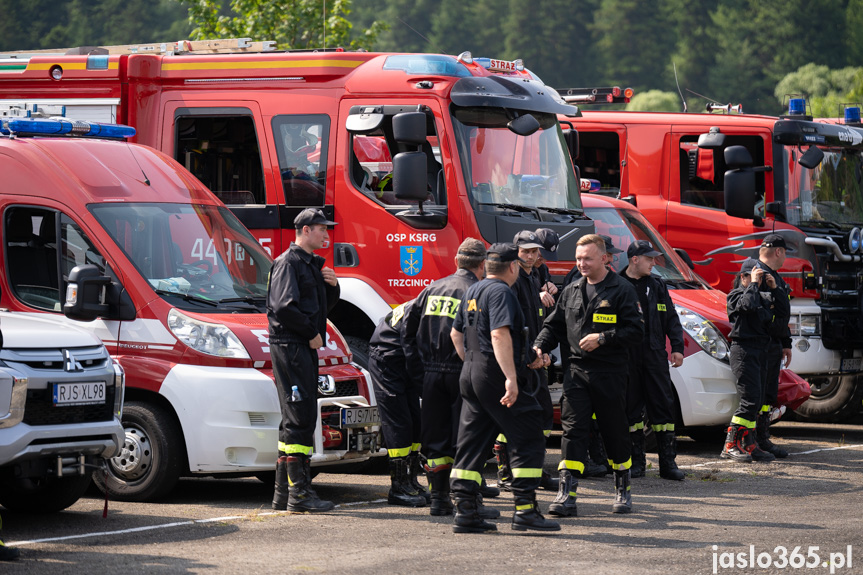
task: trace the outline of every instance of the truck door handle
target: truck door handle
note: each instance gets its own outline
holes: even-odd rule
[[[336,243],[334,246],[334,267],[357,267],[359,264],[358,254],[355,247],[351,244],[347,243]]]

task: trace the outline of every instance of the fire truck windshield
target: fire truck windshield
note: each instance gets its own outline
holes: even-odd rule
[[[788,222],[799,227],[847,229],[863,224],[863,156],[859,150],[840,148],[822,148],[824,157],[820,164],[813,169],[804,168],[797,161],[804,151],[795,146],[786,146],[784,150],[784,165],[788,184],[787,195],[787,210]]]
[[[558,210],[582,210],[579,188],[559,125],[554,114],[532,113],[541,127],[529,136],[519,136],[506,126],[514,117],[501,108],[471,107],[453,107],[453,123],[465,181],[469,183],[471,198],[474,204]]]
[[[206,306],[207,311],[236,311],[237,307],[260,312],[265,304],[268,276],[272,260],[255,239],[228,209],[219,206],[163,203],[124,203],[88,206],[92,213],[139,272],[157,292],[178,307],[193,310]]]
[[[628,263],[625,251],[634,240],[646,240],[663,255],[655,257],[655,265],[652,273],[662,278],[672,287],[682,288],[689,287],[700,289],[704,287],[702,283],[644,217],[641,213],[633,209],[587,208],[584,213],[594,221],[596,233],[610,237],[614,246],[623,252],[613,255],[611,266],[616,272],[621,271]]]

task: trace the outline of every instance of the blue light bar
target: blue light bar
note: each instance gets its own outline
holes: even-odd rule
[[[383,66],[383,70],[400,70],[410,74],[416,74],[459,77],[468,77],[472,75],[465,66],[454,58],[449,56],[436,55],[407,54],[388,56]]]
[[[28,119],[12,119],[4,123],[0,131],[6,135],[12,133],[19,134],[95,136],[107,138],[126,138],[133,137],[136,133],[135,128],[123,125],[94,123],[59,119],[44,120]]]
[[[801,98],[791,98],[789,101],[789,115],[805,115],[805,99]]]
[[[857,124],[861,123],[861,111],[860,107],[853,106],[855,107],[846,107],[844,111],[844,119],[846,124],[857,123]]]

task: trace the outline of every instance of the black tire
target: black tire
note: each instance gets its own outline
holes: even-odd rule
[[[122,421],[126,434],[126,439],[121,455],[108,460],[108,474],[98,473],[94,474],[94,482],[101,491],[107,491],[110,499],[139,502],[156,500],[164,496],[174,488],[183,471],[185,454],[183,434],[175,417],[160,406],[140,401],[129,401],[124,406]]]
[[[805,421],[828,422],[839,422],[857,414],[860,410],[863,397],[863,377],[853,376],[841,376],[835,380],[815,378],[810,382],[812,394],[809,399],[797,408],[794,412],[798,418]]]
[[[354,336],[345,336],[345,339],[353,355],[353,361],[361,367],[368,370],[369,362],[369,342],[361,338]]]
[[[8,478],[0,482],[0,503],[9,510],[19,512],[52,513],[60,511],[71,506],[85,493],[91,482],[91,476],[89,470],[85,475],[64,477],[28,478]]]
[[[697,427],[690,427],[682,429],[682,434],[687,435],[695,441],[701,443],[721,445],[723,443],[728,426],[699,426]]]

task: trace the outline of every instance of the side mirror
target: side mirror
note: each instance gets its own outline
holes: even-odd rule
[[[579,155],[579,135],[573,124],[570,122],[566,121],[560,123],[568,125],[569,130],[563,131],[564,139],[567,145],[568,150],[572,160],[574,161],[578,159]]]
[[[105,276],[100,275],[99,269],[93,265],[88,264],[74,267],[70,272],[66,291],[66,301],[63,307],[64,316],[77,321],[92,321],[101,316],[107,316],[110,307],[106,302],[106,289],[111,283],[111,279]]]
[[[398,153],[393,159],[393,188],[396,198],[411,201],[416,201],[420,203],[420,212],[422,208],[422,202],[427,199],[428,195],[426,171],[427,160],[424,152],[415,151]]]
[[[392,120],[393,136],[398,143],[421,146],[425,143],[427,134],[426,129],[426,114],[422,112],[405,112],[395,115]]]
[[[690,269],[694,271],[695,267],[693,262],[691,258],[685,250],[681,248],[674,248],[674,250],[677,254],[687,265]]]
[[[812,145],[807,150],[799,159],[798,162],[802,167],[809,169],[814,169],[821,163],[824,157],[824,154],[822,150],[816,146]]]
[[[697,146],[700,148],[711,149],[719,149],[723,147],[725,142],[725,135],[721,133],[718,127],[711,127],[708,133],[699,135]]]
[[[507,128],[514,133],[520,136],[530,136],[541,128],[537,119],[533,115],[526,113],[507,123]]]
[[[755,173],[752,169],[752,159],[748,150],[743,146],[730,146],[724,150],[725,161],[728,167],[733,168],[724,173],[724,188],[725,210],[729,216],[753,219],[756,201],[755,178]]]

